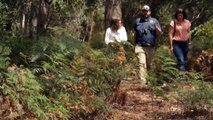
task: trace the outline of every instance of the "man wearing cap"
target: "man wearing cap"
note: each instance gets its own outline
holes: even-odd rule
[[[151,16],[151,10],[149,6],[148,5],[144,5],[142,9],[142,17],[136,19],[136,21],[134,27],[134,38],[135,48],[135,52],[137,55],[139,62],[139,76],[143,84],[147,84],[146,77],[147,73],[145,72],[152,66],[150,66],[152,59],[154,55],[154,49],[156,41],[157,36],[161,33],[161,28],[159,23],[158,20],[152,17]]]

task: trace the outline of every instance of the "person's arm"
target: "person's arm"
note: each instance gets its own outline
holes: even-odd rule
[[[191,33],[189,29],[189,44],[191,44],[192,38],[191,37]]]
[[[134,31],[133,36],[133,44],[136,45],[137,38],[137,34],[136,31]]]
[[[155,25],[157,36],[159,36],[162,32],[161,28],[159,23],[155,24]]]
[[[173,52],[173,36],[174,28],[173,25],[172,27],[170,23],[169,30],[169,39],[170,51]]]
[[[109,35],[110,37],[110,30],[109,27],[106,31],[105,36],[105,43],[108,45],[110,42]]]
[[[127,35],[127,33],[125,27],[123,27],[122,34],[122,41],[127,41],[128,40]]]
[[[156,26],[157,35],[159,36],[162,32],[161,28],[160,28]]]
[[[138,38],[136,30],[137,26],[137,23],[139,23],[140,19],[139,17],[138,20],[137,18],[134,24],[134,32],[132,33],[133,35],[133,45],[136,46],[137,40],[137,36]]]
[[[191,39],[192,41],[191,34],[191,23],[189,23],[189,27],[188,31],[189,37],[189,44],[191,44]]]
[[[157,36],[159,36],[162,32],[160,24],[157,19],[155,19],[154,28],[155,26]]]

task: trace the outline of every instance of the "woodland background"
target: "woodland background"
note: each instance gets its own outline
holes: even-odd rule
[[[148,4],[152,10],[152,16],[158,19],[164,32],[158,40],[157,52],[153,62],[153,67],[149,72],[150,89],[155,96],[161,97],[165,100],[172,99],[166,96],[167,91],[171,91],[175,93],[175,97],[171,98],[178,101],[184,106],[185,110],[205,110],[211,115],[213,100],[213,49],[213,4],[212,0],[129,0],[16,0],[1,0],[0,3],[0,105],[0,118],[5,120],[12,119],[58,120],[79,119],[94,119],[101,115],[104,120],[113,115],[110,103],[119,96],[119,88],[123,80],[137,80],[137,61],[132,43],[132,37],[133,27],[135,19],[141,15],[141,9],[143,5]],[[185,8],[188,18],[192,23],[192,41],[186,74],[188,79],[181,82],[180,77],[181,73],[175,67],[175,57],[169,53],[168,44],[168,25],[175,11],[179,7]],[[112,16],[118,16],[122,17],[123,23],[128,33],[128,42],[109,46],[104,45],[104,38],[105,30],[108,26]],[[125,104],[122,100],[120,103]]]

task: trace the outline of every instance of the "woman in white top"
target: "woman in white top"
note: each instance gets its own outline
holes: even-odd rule
[[[121,20],[122,19],[116,18],[114,19],[112,19],[110,25],[110,26],[111,27],[107,28],[105,36],[105,43],[108,44],[112,42],[118,42],[127,41],[127,35],[125,27],[122,25]]]

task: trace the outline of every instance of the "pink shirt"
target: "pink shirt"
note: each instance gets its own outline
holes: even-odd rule
[[[176,25],[175,34],[173,38],[173,40],[181,41],[185,41],[189,39],[190,31],[191,24],[189,20],[184,19],[184,21],[180,22],[176,21],[175,23]],[[174,21],[172,21],[171,20],[170,25],[173,29],[174,31]]]

